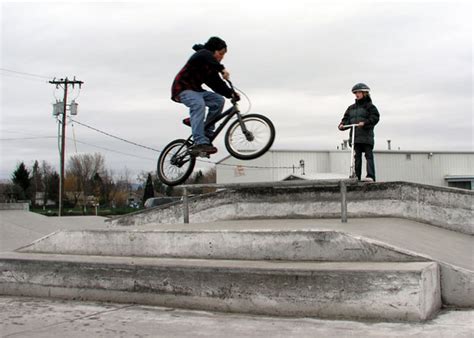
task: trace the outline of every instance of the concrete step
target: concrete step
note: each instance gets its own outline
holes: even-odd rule
[[[198,230],[194,231],[178,230],[108,230],[58,231],[16,251],[26,253],[46,253],[80,255],[131,256],[218,259],[316,261],[336,261],[394,262],[427,261],[427,259],[377,241],[337,231],[311,230],[296,230],[292,231],[276,230]]]
[[[239,260],[215,260],[92,256],[10,253],[0,254],[0,295],[57,297],[62,298],[136,303],[185,308],[271,315],[362,319],[419,321],[431,318],[440,308],[441,302],[438,264],[431,262],[386,263],[378,262],[278,262]]]

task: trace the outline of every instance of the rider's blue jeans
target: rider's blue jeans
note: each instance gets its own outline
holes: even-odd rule
[[[225,102],[225,99],[220,95],[213,92],[205,91],[200,92],[189,90],[185,90],[179,94],[180,102],[190,108],[190,116],[192,132],[195,144],[209,144],[211,140],[205,135],[211,133],[214,129],[214,124],[205,130],[204,128],[205,124],[205,116],[206,106],[209,107],[206,121],[222,113]]]

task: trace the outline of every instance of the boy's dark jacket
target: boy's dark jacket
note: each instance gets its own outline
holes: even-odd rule
[[[171,97],[173,101],[179,102],[179,95],[183,90],[204,91],[201,84],[205,84],[215,92],[220,94],[228,98],[232,98],[232,92],[218,74],[225,68],[222,64],[215,59],[212,52],[206,49],[200,49],[195,53],[193,54],[185,65],[176,76],[172,85],[172,95]],[[202,46],[197,45],[193,49],[197,49]]]
[[[342,125],[356,124],[360,122],[364,122],[364,127],[355,127],[355,136],[354,143],[360,143],[374,145],[374,127],[379,121],[380,116],[376,106],[372,102],[372,101],[369,95],[359,100],[356,100],[355,103],[348,107],[341,121]],[[352,127],[349,140],[352,141]]]

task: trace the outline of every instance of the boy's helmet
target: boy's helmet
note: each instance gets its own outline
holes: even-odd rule
[[[352,93],[355,93],[356,91],[369,92],[370,90],[370,89],[366,84],[362,83],[358,83],[352,87]]]

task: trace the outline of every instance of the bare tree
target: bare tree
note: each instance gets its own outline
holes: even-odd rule
[[[105,169],[105,159],[103,155],[99,153],[95,153],[93,154],[86,154],[74,155],[69,158],[68,165],[67,174],[71,176],[76,180],[78,189],[82,194],[82,204],[84,208],[86,212],[87,197],[93,194],[94,190],[94,178],[97,174],[100,176],[104,175]]]

